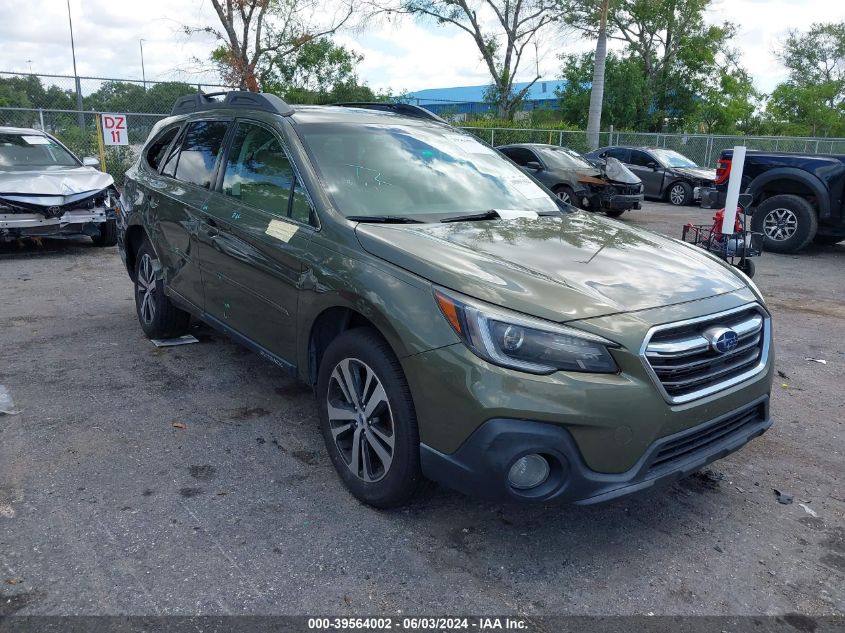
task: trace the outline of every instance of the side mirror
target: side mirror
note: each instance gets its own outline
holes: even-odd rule
[[[647,164],[647,167],[651,168],[654,172],[655,171],[658,169],[658,165],[656,162],[652,161]]]
[[[530,169],[536,171],[538,171],[542,169],[542,165],[538,162],[534,161],[530,161],[525,164],[525,168]]]
[[[95,157],[84,157],[82,160],[83,165],[87,167],[100,167],[100,160]]]

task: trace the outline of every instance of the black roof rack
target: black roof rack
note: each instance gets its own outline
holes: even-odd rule
[[[275,95],[267,93],[257,93],[246,91],[228,91],[230,92],[202,93],[188,95],[177,98],[172,109],[171,115],[179,115],[212,109],[225,108],[261,110],[289,117],[294,111],[290,105]],[[223,99],[214,99],[214,98],[226,95]]]
[[[343,107],[351,107],[378,110],[392,112],[412,117],[426,119],[446,123],[446,121],[437,115],[426,109],[420,106],[402,103],[380,102],[343,102],[332,105]]]

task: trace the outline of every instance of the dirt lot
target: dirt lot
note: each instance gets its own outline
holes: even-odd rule
[[[145,340],[136,321],[130,283],[114,249],[98,249],[82,241],[48,243],[43,249],[0,247],[0,383],[8,387],[23,413],[0,417],[0,614],[436,614],[783,614],[845,614],[845,280],[845,245],[811,249],[798,256],[765,255],[758,263],[757,281],[774,312],[779,374],[773,396],[774,428],[744,449],[713,466],[725,479],[692,478],[663,493],[590,508],[501,506],[477,501],[443,490],[401,512],[380,512],[360,505],[342,489],[322,448],[311,392],[269,363],[208,329],[197,329],[201,344],[159,351]],[[652,204],[623,220],[674,235],[688,219],[707,220],[711,212]],[[795,496],[792,505],[778,504],[773,488]],[[806,357],[826,359],[827,365],[806,361]]]

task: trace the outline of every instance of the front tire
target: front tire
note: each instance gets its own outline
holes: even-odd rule
[[[806,247],[816,236],[818,228],[818,220],[813,205],[805,199],[792,194],[782,194],[768,198],[758,205],[751,219],[752,231],[762,233],[764,250],[779,253],[794,253]]]
[[[117,224],[115,219],[109,219],[105,222],[100,224],[98,234],[92,237],[93,243],[98,246],[103,247],[109,247],[117,245]]]
[[[617,218],[624,214],[626,210],[624,209],[620,210],[616,209],[618,210],[606,210],[605,213],[608,217],[615,218]]]
[[[327,348],[320,365],[316,390],[321,431],[331,460],[339,476],[350,492],[363,503],[380,508],[398,507],[410,500],[425,483],[420,466],[419,436],[415,411],[409,388],[399,361],[385,340],[374,329],[356,328],[342,333]]]
[[[691,203],[693,196],[693,190],[690,184],[681,181],[672,184],[667,193],[668,202],[675,206],[685,206]]]
[[[176,307],[165,294],[163,281],[156,278],[156,268],[157,258],[149,242],[145,240],[137,253],[135,267],[135,292],[136,310],[139,321],[146,336],[151,339],[177,337],[186,333],[190,323],[190,314]]]
[[[559,185],[553,189],[556,196],[563,202],[577,208],[580,208],[578,201],[572,188],[566,185]]]

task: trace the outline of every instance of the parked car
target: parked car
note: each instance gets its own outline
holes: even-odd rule
[[[139,323],[149,338],[185,333],[192,315],[227,334],[314,387],[321,431],[340,480],[363,502],[384,508],[404,503],[429,479],[470,494],[514,501],[594,503],[671,482],[741,447],[770,427],[769,399],[773,370],[770,313],[750,279],[692,245],[572,209],[489,146],[418,107],[401,104],[293,107],[272,95],[232,91],[221,100],[195,94],[178,100],[171,116],[156,125],[137,163],[128,171],[119,231],[120,252],[133,282]]]
[[[673,150],[664,148],[612,146],[601,148],[585,155],[589,158],[599,159],[616,158],[623,163],[643,181],[645,197],[654,199],[665,200],[676,206],[688,205],[701,199],[701,188],[713,185],[716,175],[715,170],[701,167],[688,158]]]
[[[620,163],[611,159],[599,167],[589,162],[573,150],[560,146],[540,144],[511,144],[496,148],[553,192],[564,202],[591,211],[601,211],[612,217],[617,217],[630,209],[639,209],[643,200],[643,189],[641,180]]]
[[[36,129],[0,127],[0,242],[32,237],[51,237],[73,235],[89,235],[98,246],[115,246],[117,238],[115,208],[118,204],[119,194],[110,175],[97,170],[92,166],[100,162],[95,158],[79,159],[54,137]]]
[[[763,234],[764,250],[781,253],[791,253],[801,250],[813,241],[820,244],[835,244],[845,240],[845,155],[815,155],[747,150],[742,177],[741,190],[753,195],[751,226],[752,231]],[[716,186],[705,190],[703,205],[716,208],[724,206],[728,181],[732,169],[733,149],[722,151],[718,162]]]

